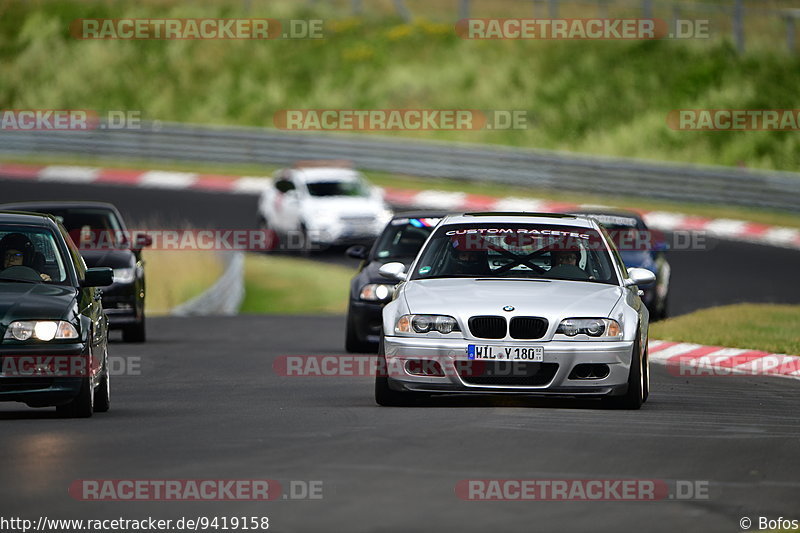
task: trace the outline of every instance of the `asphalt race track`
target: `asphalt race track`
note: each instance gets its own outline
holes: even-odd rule
[[[281,355],[342,354],[344,317],[241,316],[148,319],[148,342],[141,345],[112,342],[109,355],[127,362],[129,373],[112,376],[112,411],[87,420],[61,420],[52,409],[30,409],[20,404],[0,404],[1,436],[0,515],[30,518],[155,518],[268,516],[273,531],[665,531],[740,532],[739,518],[751,517],[756,531],[758,516],[797,518],[800,484],[800,421],[796,415],[800,392],[795,380],[752,377],[676,377],[653,364],[650,400],[638,413],[600,409],[592,402],[485,397],[436,399],[423,408],[379,408],[373,403],[371,378],[277,376],[272,362]],[[707,252],[672,252],[673,280],[671,303],[675,312],[739,301],[800,302],[800,285],[795,281],[798,252],[722,241]],[[133,225],[183,224],[231,229],[252,227],[256,202],[252,196],[38,183],[0,182],[1,201],[67,199],[114,201]],[[286,492],[292,481],[322,481],[322,499],[299,501],[281,498],[270,502],[116,502],[78,501],[68,494],[69,485],[80,479],[266,479],[278,479]],[[642,479],[707,487],[707,498],[593,502],[476,502],[460,500],[455,491],[457,482],[469,479]]]
[[[795,414],[800,395],[795,381],[743,377],[677,378],[654,366],[650,401],[638,412],[611,411],[569,401],[530,401],[487,398],[443,399],[423,408],[379,408],[373,404],[370,378],[280,377],[272,371],[273,358],[282,354],[338,354],[344,341],[341,318],[240,316],[231,318],[151,319],[148,342],[141,346],[113,342],[109,353],[127,358],[141,357],[141,375],[114,377],[111,412],[86,420],[57,420],[53,409],[35,410],[11,404],[1,406],[3,455],[0,495],[5,512],[34,519],[44,513],[51,518],[179,518],[183,516],[269,516],[274,531],[589,531],[604,530],[627,531],[737,531],[740,516],[787,516],[796,510],[800,492],[800,423]],[[708,499],[687,501],[619,502],[469,502],[455,497],[456,482],[471,478],[616,479],[651,479],[708,482]],[[290,480],[323,481],[323,500],[255,502],[80,502],[69,497],[68,486],[77,479],[277,479],[285,489]]]

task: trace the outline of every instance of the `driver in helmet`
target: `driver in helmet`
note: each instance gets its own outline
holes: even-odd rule
[[[452,273],[458,275],[473,275],[480,276],[489,274],[488,261],[488,252],[485,250],[475,250],[461,249],[454,247],[451,254]]]
[[[16,266],[24,266],[32,268],[35,250],[33,245],[28,237],[20,233],[12,233],[7,235],[0,240],[0,260],[2,260],[2,270]],[[37,272],[43,281],[51,281],[51,277],[47,274]]]

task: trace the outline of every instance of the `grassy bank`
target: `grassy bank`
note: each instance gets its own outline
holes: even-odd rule
[[[248,254],[245,263],[245,299],[239,311],[246,313],[301,314],[342,314],[346,312],[349,282],[355,271],[349,268],[279,255]]]
[[[180,4],[175,1],[38,1],[3,3],[0,19],[0,107],[5,109],[58,108],[141,111],[143,118],[208,123],[272,126],[272,116],[281,109],[319,109],[422,108],[445,109],[525,110],[529,120],[528,130],[493,130],[408,133],[415,136],[493,143],[655,159],[794,170],[800,167],[800,137],[792,132],[679,132],[667,128],[666,115],[672,109],[726,109],[799,108],[796,88],[800,83],[800,57],[756,49],[740,57],[726,40],[692,41],[473,41],[457,38],[452,25],[421,20],[408,25],[390,17],[329,19],[334,12],[317,3],[318,12],[308,12],[305,1],[292,8],[237,0]],[[324,16],[324,40],[171,40],[165,41],[77,40],[69,36],[69,23],[75,18],[264,17],[289,16],[305,17]]]
[[[146,275],[146,313],[151,316],[167,314],[174,307],[200,294],[214,283],[223,272],[224,266],[218,255],[205,251],[189,250],[163,250],[159,251],[143,250]]]
[[[738,304],[702,310],[656,323],[651,325],[650,336],[654,339],[748,349],[756,349],[776,353],[800,355],[800,306],[792,305],[757,304]]]

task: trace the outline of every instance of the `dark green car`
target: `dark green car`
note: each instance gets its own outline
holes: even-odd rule
[[[111,285],[113,279],[112,270],[108,268],[87,269],[81,255],[64,228],[48,215],[17,212],[0,212],[0,401],[18,401],[33,407],[55,406],[60,416],[89,417],[96,411],[100,412],[109,410],[110,390],[107,348],[108,321],[101,304],[101,290],[96,287]]]

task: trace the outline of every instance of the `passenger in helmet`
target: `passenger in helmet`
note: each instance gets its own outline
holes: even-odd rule
[[[567,250],[565,251],[555,251],[551,252],[551,269],[547,272],[548,277],[562,278],[584,280],[589,279],[588,274],[578,266],[580,254],[577,250]]]

